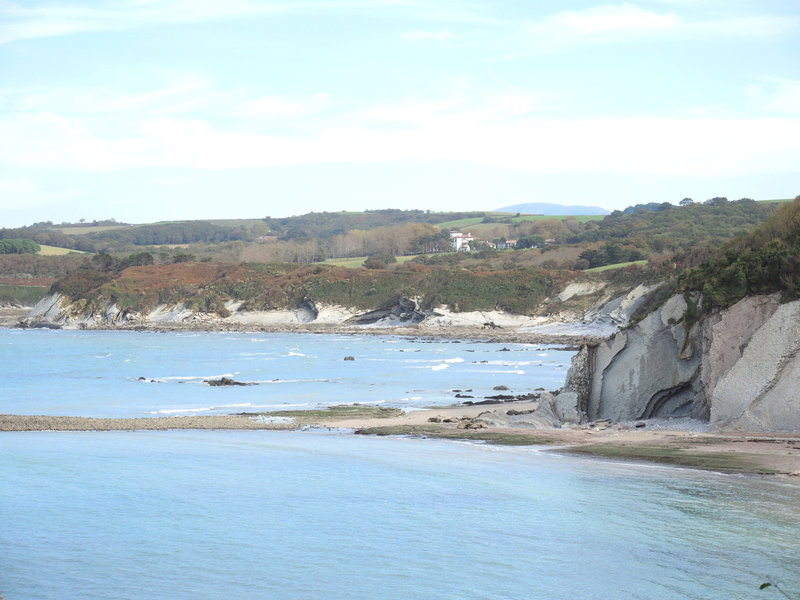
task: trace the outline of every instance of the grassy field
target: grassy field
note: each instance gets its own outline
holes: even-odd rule
[[[484,217],[475,217],[471,218],[450,221],[435,224],[441,229],[461,229],[469,227],[478,224],[482,223]]]
[[[366,256],[362,257],[349,258],[335,259],[330,259],[323,261],[326,264],[349,268],[357,268],[361,267],[367,258]],[[396,257],[397,263],[403,263],[416,258],[417,255],[409,255],[407,256],[400,256]]]
[[[83,235],[96,232],[100,232],[129,227],[126,225],[107,225],[105,226],[76,226],[54,227],[52,229],[63,233],[67,235]]]
[[[52,246],[44,245],[40,245],[41,249],[38,255],[45,256],[59,256],[68,254],[72,253],[81,254],[89,254],[89,253],[77,250],[74,250]]]
[[[536,221],[549,219],[562,220],[572,217],[581,223],[597,220],[602,220],[606,215],[523,215],[515,216],[515,213],[492,213],[488,216],[499,218],[509,218],[511,222],[516,223],[527,221]],[[442,229],[466,229],[472,227],[483,225],[484,217],[475,217],[473,218],[463,219],[438,223],[437,226]],[[499,223],[487,223],[484,225],[495,225]]]
[[[46,295],[48,288],[40,286],[20,286],[16,285],[0,284],[0,303],[14,303],[24,305],[33,305]]]
[[[632,265],[645,265],[649,262],[646,260],[638,260],[640,261],[635,261],[602,266],[590,269],[586,269],[585,272],[600,272],[615,269],[623,268]]]
[[[214,225],[229,227],[238,227],[242,226],[247,227],[251,227],[257,224],[263,224],[263,219],[209,219],[208,222]]]

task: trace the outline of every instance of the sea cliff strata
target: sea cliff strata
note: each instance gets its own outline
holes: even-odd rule
[[[500,310],[460,311],[444,306],[423,309],[416,298],[399,297],[372,310],[358,310],[354,308],[321,303],[305,297],[299,307],[268,310],[248,310],[242,302],[228,301],[222,311],[202,312],[180,303],[170,305],[160,304],[148,311],[121,308],[115,301],[97,307],[55,292],[40,301],[19,324],[24,327],[47,327],[71,329],[238,330],[328,331],[335,330],[368,331],[411,329],[417,333],[435,335],[473,335],[477,333],[500,340],[511,337],[569,343],[606,337],[628,322],[633,312],[651,288],[641,286],[629,291],[605,290],[591,302],[577,309],[569,302],[574,298],[597,292],[596,287],[573,289],[561,299],[555,297],[541,314],[521,315]]]
[[[580,421],[606,420],[629,421],[659,417],[693,417],[709,421],[713,431],[779,432],[800,433],[800,395],[797,391],[800,380],[800,301],[780,304],[778,295],[747,297],[729,308],[701,317],[697,308],[700,298],[696,295],[675,295],[632,327],[620,331],[605,341],[584,346],[574,359],[565,386],[554,402],[568,412],[577,414]]]

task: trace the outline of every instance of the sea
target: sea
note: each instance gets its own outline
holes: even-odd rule
[[[303,431],[198,431],[0,432],[0,590],[4,599],[145,599],[703,599],[800,598],[800,485],[781,478],[724,474],[673,467],[578,457],[544,447],[503,447],[478,443],[401,437],[371,437],[326,428]],[[502,384],[513,395],[562,385],[573,351],[542,345],[364,335],[27,330],[0,330],[0,413],[118,417],[208,414],[319,407],[356,402],[416,409],[461,401],[454,394],[482,399]],[[259,385],[211,388],[203,381],[224,376]]]

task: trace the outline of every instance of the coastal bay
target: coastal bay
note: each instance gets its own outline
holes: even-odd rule
[[[582,599],[617,593],[670,598],[736,596],[755,588],[766,574],[793,590],[799,566],[789,556],[799,530],[796,439],[710,435],[693,421],[543,427],[552,392],[562,384],[574,350],[534,343],[421,337],[293,333],[84,331],[0,329],[0,351],[6,392],[0,407],[0,475],[6,488],[0,506],[11,525],[2,529],[0,540],[9,550],[1,560],[0,588],[7,596],[46,600],[91,595],[126,599],[147,596],[248,598],[267,595],[295,599],[335,597],[345,588],[357,596],[450,598],[454,587],[440,572],[458,573],[457,589],[479,590],[474,597],[491,598],[560,595]],[[582,575],[563,578],[578,556]],[[224,377],[247,385],[211,386]],[[535,578],[519,575],[523,563],[538,573]],[[48,578],[35,566],[47,562]],[[631,570],[652,576],[630,577]]]

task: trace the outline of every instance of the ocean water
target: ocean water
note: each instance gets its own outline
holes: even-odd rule
[[[0,412],[70,416],[131,417],[200,414],[227,414],[234,412],[310,408],[358,402],[415,408],[459,402],[453,390],[473,390],[465,393],[481,401],[486,395],[527,393],[537,388],[557,389],[562,385],[574,352],[528,344],[507,344],[383,336],[241,333],[163,333],[120,331],[0,330],[0,381],[4,382]],[[224,376],[258,385],[243,387],[210,387],[203,381]],[[510,388],[509,392],[492,391],[499,384]]]
[[[0,590],[5,599],[285,599],[300,600],[366,598],[409,599],[741,599],[782,597],[773,589],[757,590],[768,576],[794,597],[800,596],[800,486],[776,479],[572,457],[541,448],[508,448],[464,442],[356,436],[348,431],[0,432]],[[199,384],[142,384],[134,376],[155,372],[160,360],[136,358],[153,354],[168,362],[156,376],[234,373],[244,349],[257,344],[245,336],[201,335],[195,345],[218,347],[219,365],[178,334],[1,331],[5,377],[14,377],[6,362],[25,355],[18,366],[29,386],[15,380],[14,395],[27,395],[28,405],[59,413],[59,404],[39,398],[43,386],[51,394],[71,387],[69,404],[88,414],[139,414],[162,409],[168,396],[114,404],[114,389],[176,390],[175,407],[195,410],[192,394],[208,388]],[[390,376],[387,390],[399,389],[403,374],[413,373],[413,387],[427,398],[451,386],[438,377],[482,359],[520,363],[551,350],[520,346],[501,353],[498,345],[436,343],[388,338],[346,338],[319,336],[288,336],[287,358],[331,356],[331,372],[354,365],[339,365],[343,349],[359,363],[388,354],[398,365],[378,367]],[[114,377],[114,368],[95,368],[105,354],[129,358],[134,367]],[[497,380],[477,367],[454,378],[485,386]],[[330,386],[357,396],[365,383],[356,381],[349,392],[351,373]],[[0,412],[21,412],[4,385]],[[397,344],[430,363],[405,363],[406,353],[384,350]],[[524,381],[550,368],[516,364]],[[301,384],[281,386],[290,405]],[[333,376],[314,373],[312,360],[305,378],[316,382]],[[241,366],[237,379],[256,379],[256,371]],[[52,362],[68,351],[77,354],[59,366]],[[311,391],[312,402],[325,402],[325,392]],[[365,390],[380,398],[381,380]],[[87,388],[84,400],[77,399],[82,383]],[[555,362],[552,377],[564,376]],[[251,392],[265,386],[229,390]],[[508,385],[510,373],[497,373]]]

